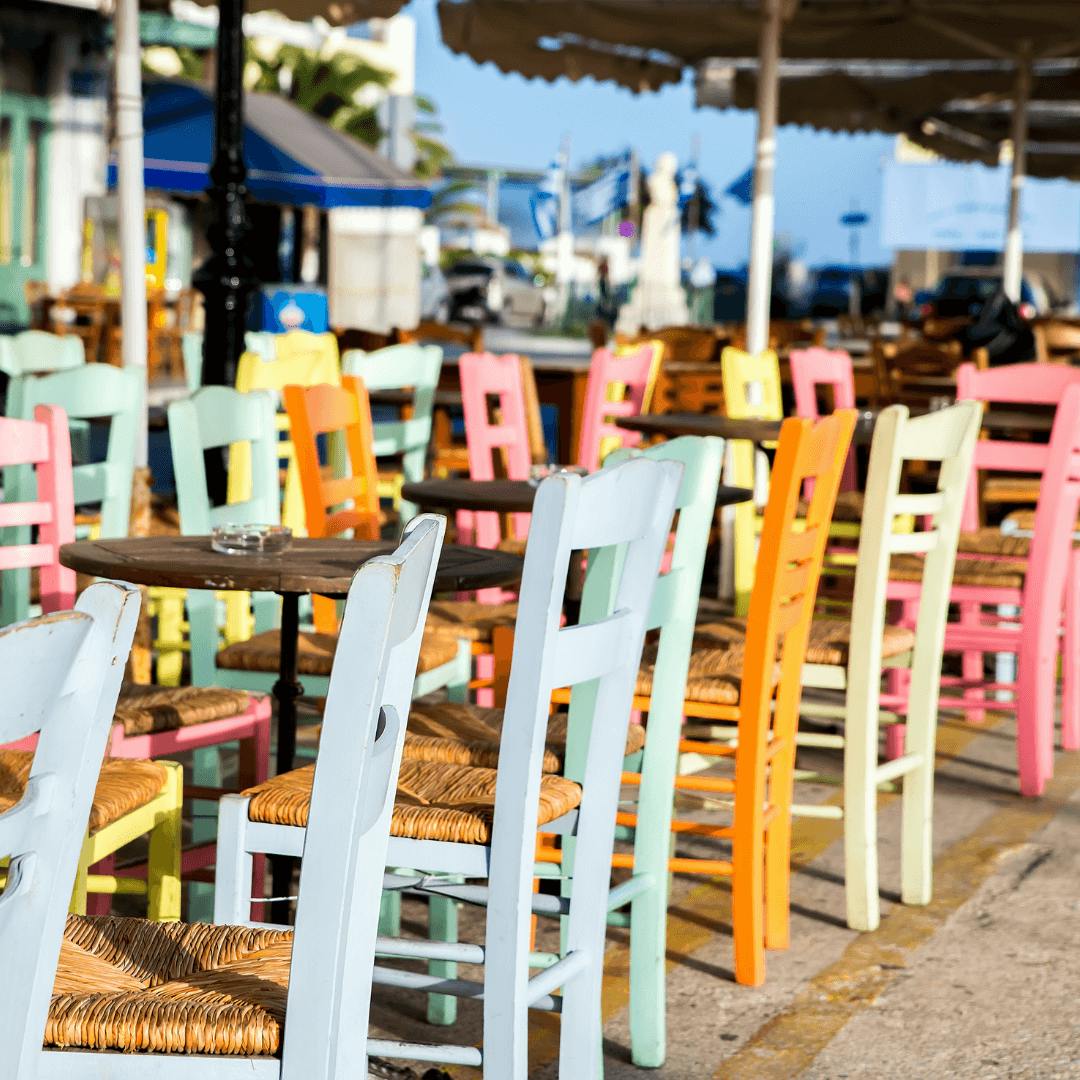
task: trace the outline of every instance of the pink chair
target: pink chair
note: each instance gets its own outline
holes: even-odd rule
[[[509,479],[524,480],[529,478],[532,464],[526,408],[521,376],[520,357],[514,354],[466,353],[460,358],[459,369],[470,475],[473,480],[491,480],[497,477],[496,455],[501,455],[504,475]],[[457,518],[459,537],[480,547],[495,548],[503,540],[499,515],[491,511],[459,512]],[[511,514],[511,526],[514,539],[524,541],[527,535],[530,514]]]
[[[0,467],[33,465],[36,478],[38,501],[0,504],[0,527],[19,526],[37,526],[37,541],[0,548],[0,570],[38,567],[40,576],[40,600],[42,612],[47,613],[73,608],[76,588],[75,572],[59,565],[59,546],[74,540],[74,498],[69,431],[66,413],[58,406],[38,405],[34,411],[34,421],[0,418]]]
[[[966,524],[978,524],[976,492],[979,468],[1042,474],[1033,535],[1024,564],[1017,556],[963,555],[957,561],[951,595],[961,617],[947,628],[945,650],[963,654],[963,678],[942,678],[943,685],[963,687],[963,698],[941,699],[942,708],[963,708],[972,719],[981,718],[987,706],[1016,709],[1020,790],[1025,795],[1040,795],[1053,770],[1054,704],[1064,597],[1064,665],[1063,744],[1066,749],[1080,749],[1080,694],[1075,663],[1080,645],[1080,583],[1071,540],[1080,502],[1080,371],[1054,365],[1022,364],[982,372],[967,364],[958,371],[958,395],[986,402],[1058,405],[1049,445],[980,439],[975,452],[975,470],[965,507]],[[1019,670],[1016,682],[987,681],[982,671],[985,653],[1018,653]],[[916,615],[918,587],[909,582],[891,581],[887,595],[904,603],[904,620],[911,626]],[[1013,701],[992,701],[986,696],[1002,689],[1013,693]],[[1000,615],[1001,610],[1018,610],[1020,620]]]
[[[652,381],[655,354],[652,346],[647,343],[632,352],[619,356],[605,348],[597,349],[592,356],[585,397],[577,464],[592,473],[600,467],[603,447],[609,442],[616,447],[636,446],[640,441],[640,435],[618,428],[611,418],[636,416],[643,411]]]
[[[74,607],[77,575],[59,563],[59,547],[74,540],[74,499],[68,419],[64,410],[56,406],[40,405],[35,408],[33,421],[0,418],[0,467],[34,465],[38,500],[31,503],[0,503],[0,526],[37,526],[36,543],[0,547],[0,569],[39,567],[41,608],[45,614]],[[165,757],[231,742],[240,742],[240,786],[262,782],[268,775],[271,711],[269,698],[248,696],[242,709],[232,705],[231,715],[143,734],[129,734],[122,719],[112,724],[107,754],[114,758],[137,759]],[[184,851],[180,868],[187,878],[213,865],[215,845],[211,842]],[[207,710],[206,691],[160,687],[161,693],[176,699],[165,711],[180,714],[185,696],[201,693],[200,708]],[[108,914],[111,897],[93,894],[86,900],[89,914]],[[94,872],[112,874],[112,857],[94,867]],[[33,749],[34,738],[12,745],[13,749]],[[145,867],[126,870],[127,877],[145,874]],[[125,705],[126,695],[121,695],[120,706]]]
[[[789,360],[794,396],[796,416],[817,420],[821,415],[818,406],[818,387],[825,386],[832,388],[833,410],[855,408],[855,395],[852,357],[845,351],[815,347],[791,350]],[[857,487],[854,452],[847,459],[841,481],[840,491],[854,491]],[[807,481],[803,495],[808,499],[812,497],[813,481]]]

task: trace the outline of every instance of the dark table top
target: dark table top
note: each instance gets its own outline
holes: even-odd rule
[[[617,426],[647,435],[672,437],[685,436],[715,436],[727,439],[743,439],[755,442],[773,441],[779,436],[780,422],[772,420],[749,419],[737,420],[722,415],[687,413],[667,413],[663,414],[620,418],[616,420]]]
[[[482,511],[486,510],[507,513],[531,511],[538,487],[530,481],[497,480],[489,481],[477,481],[464,478],[445,478],[406,483],[401,491],[404,498],[423,507],[438,509]],[[720,485],[716,503],[722,506],[747,501],[753,494],[745,488]]]
[[[150,586],[275,592],[281,594],[346,595],[354,573],[368,559],[394,551],[395,543],[329,539],[296,538],[285,552],[255,555],[227,555],[212,551],[209,536],[165,536],[75,542],[61,547],[60,558],[63,565],[82,573]],[[515,584],[521,577],[522,560],[517,556],[468,546],[447,544],[443,549],[434,583],[438,591],[467,590]]]
[[[403,388],[387,388],[369,390],[370,403],[374,405],[396,406],[400,407],[413,405],[414,394],[412,390]],[[435,391],[434,406],[442,408],[461,408],[462,400],[460,391],[445,389],[439,389]]]

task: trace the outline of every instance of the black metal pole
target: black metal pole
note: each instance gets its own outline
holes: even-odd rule
[[[235,379],[236,362],[243,351],[248,302],[258,282],[245,243],[250,227],[246,206],[246,170],[243,153],[244,111],[243,69],[244,65],[244,40],[242,30],[244,0],[220,0],[216,66],[214,157],[210,170],[210,218],[207,233],[211,254],[194,275],[194,284],[205,296],[205,326],[202,379],[203,385],[231,385]]]

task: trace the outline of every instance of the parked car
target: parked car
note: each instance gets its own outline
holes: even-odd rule
[[[1003,286],[1002,270],[998,267],[969,267],[952,270],[944,275],[927,303],[920,308],[920,317],[945,319],[960,317],[977,317],[983,307]],[[1038,273],[1026,272],[1022,277],[1020,302],[1017,306],[1020,315],[1027,320],[1050,314],[1062,305]]]
[[[442,323],[450,322],[451,314],[451,295],[446,278],[438,266],[429,265],[425,263],[422,268],[420,291],[420,314],[422,319]]]
[[[863,315],[884,309],[887,274],[872,268],[855,269],[845,266],[825,266],[815,272],[809,298],[809,314],[813,317],[832,317],[849,314],[851,307],[851,290],[857,282],[860,292],[860,310]]]
[[[498,321],[525,320],[538,325],[544,321],[547,309],[547,298],[542,278],[533,274],[518,260],[485,257],[465,259],[456,263],[445,273],[450,294],[452,318],[477,321]]]

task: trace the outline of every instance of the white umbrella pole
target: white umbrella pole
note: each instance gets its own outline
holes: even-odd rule
[[[115,23],[115,87],[116,103],[118,224],[121,266],[121,300],[122,362],[124,366],[146,369],[148,344],[145,263],[146,232],[143,166],[143,144],[140,41],[138,0],[116,0]],[[144,394],[144,415],[141,422],[136,450],[136,467],[147,465],[147,429]]]
[[[747,302],[747,349],[754,354],[768,348],[773,250],[775,202],[774,193],[779,76],[780,43],[782,18],[781,0],[764,0],[759,52],[757,91],[757,118]]]
[[[1030,50],[1025,50],[1018,63],[1013,108],[1011,137],[1013,150],[1008,207],[1007,227],[1003,263],[1003,286],[1007,296],[1015,303],[1020,302],[1023,261],[1022,196],[1025,181],[1028,134],[1028,107],[1031,93],[1032,71]]]

